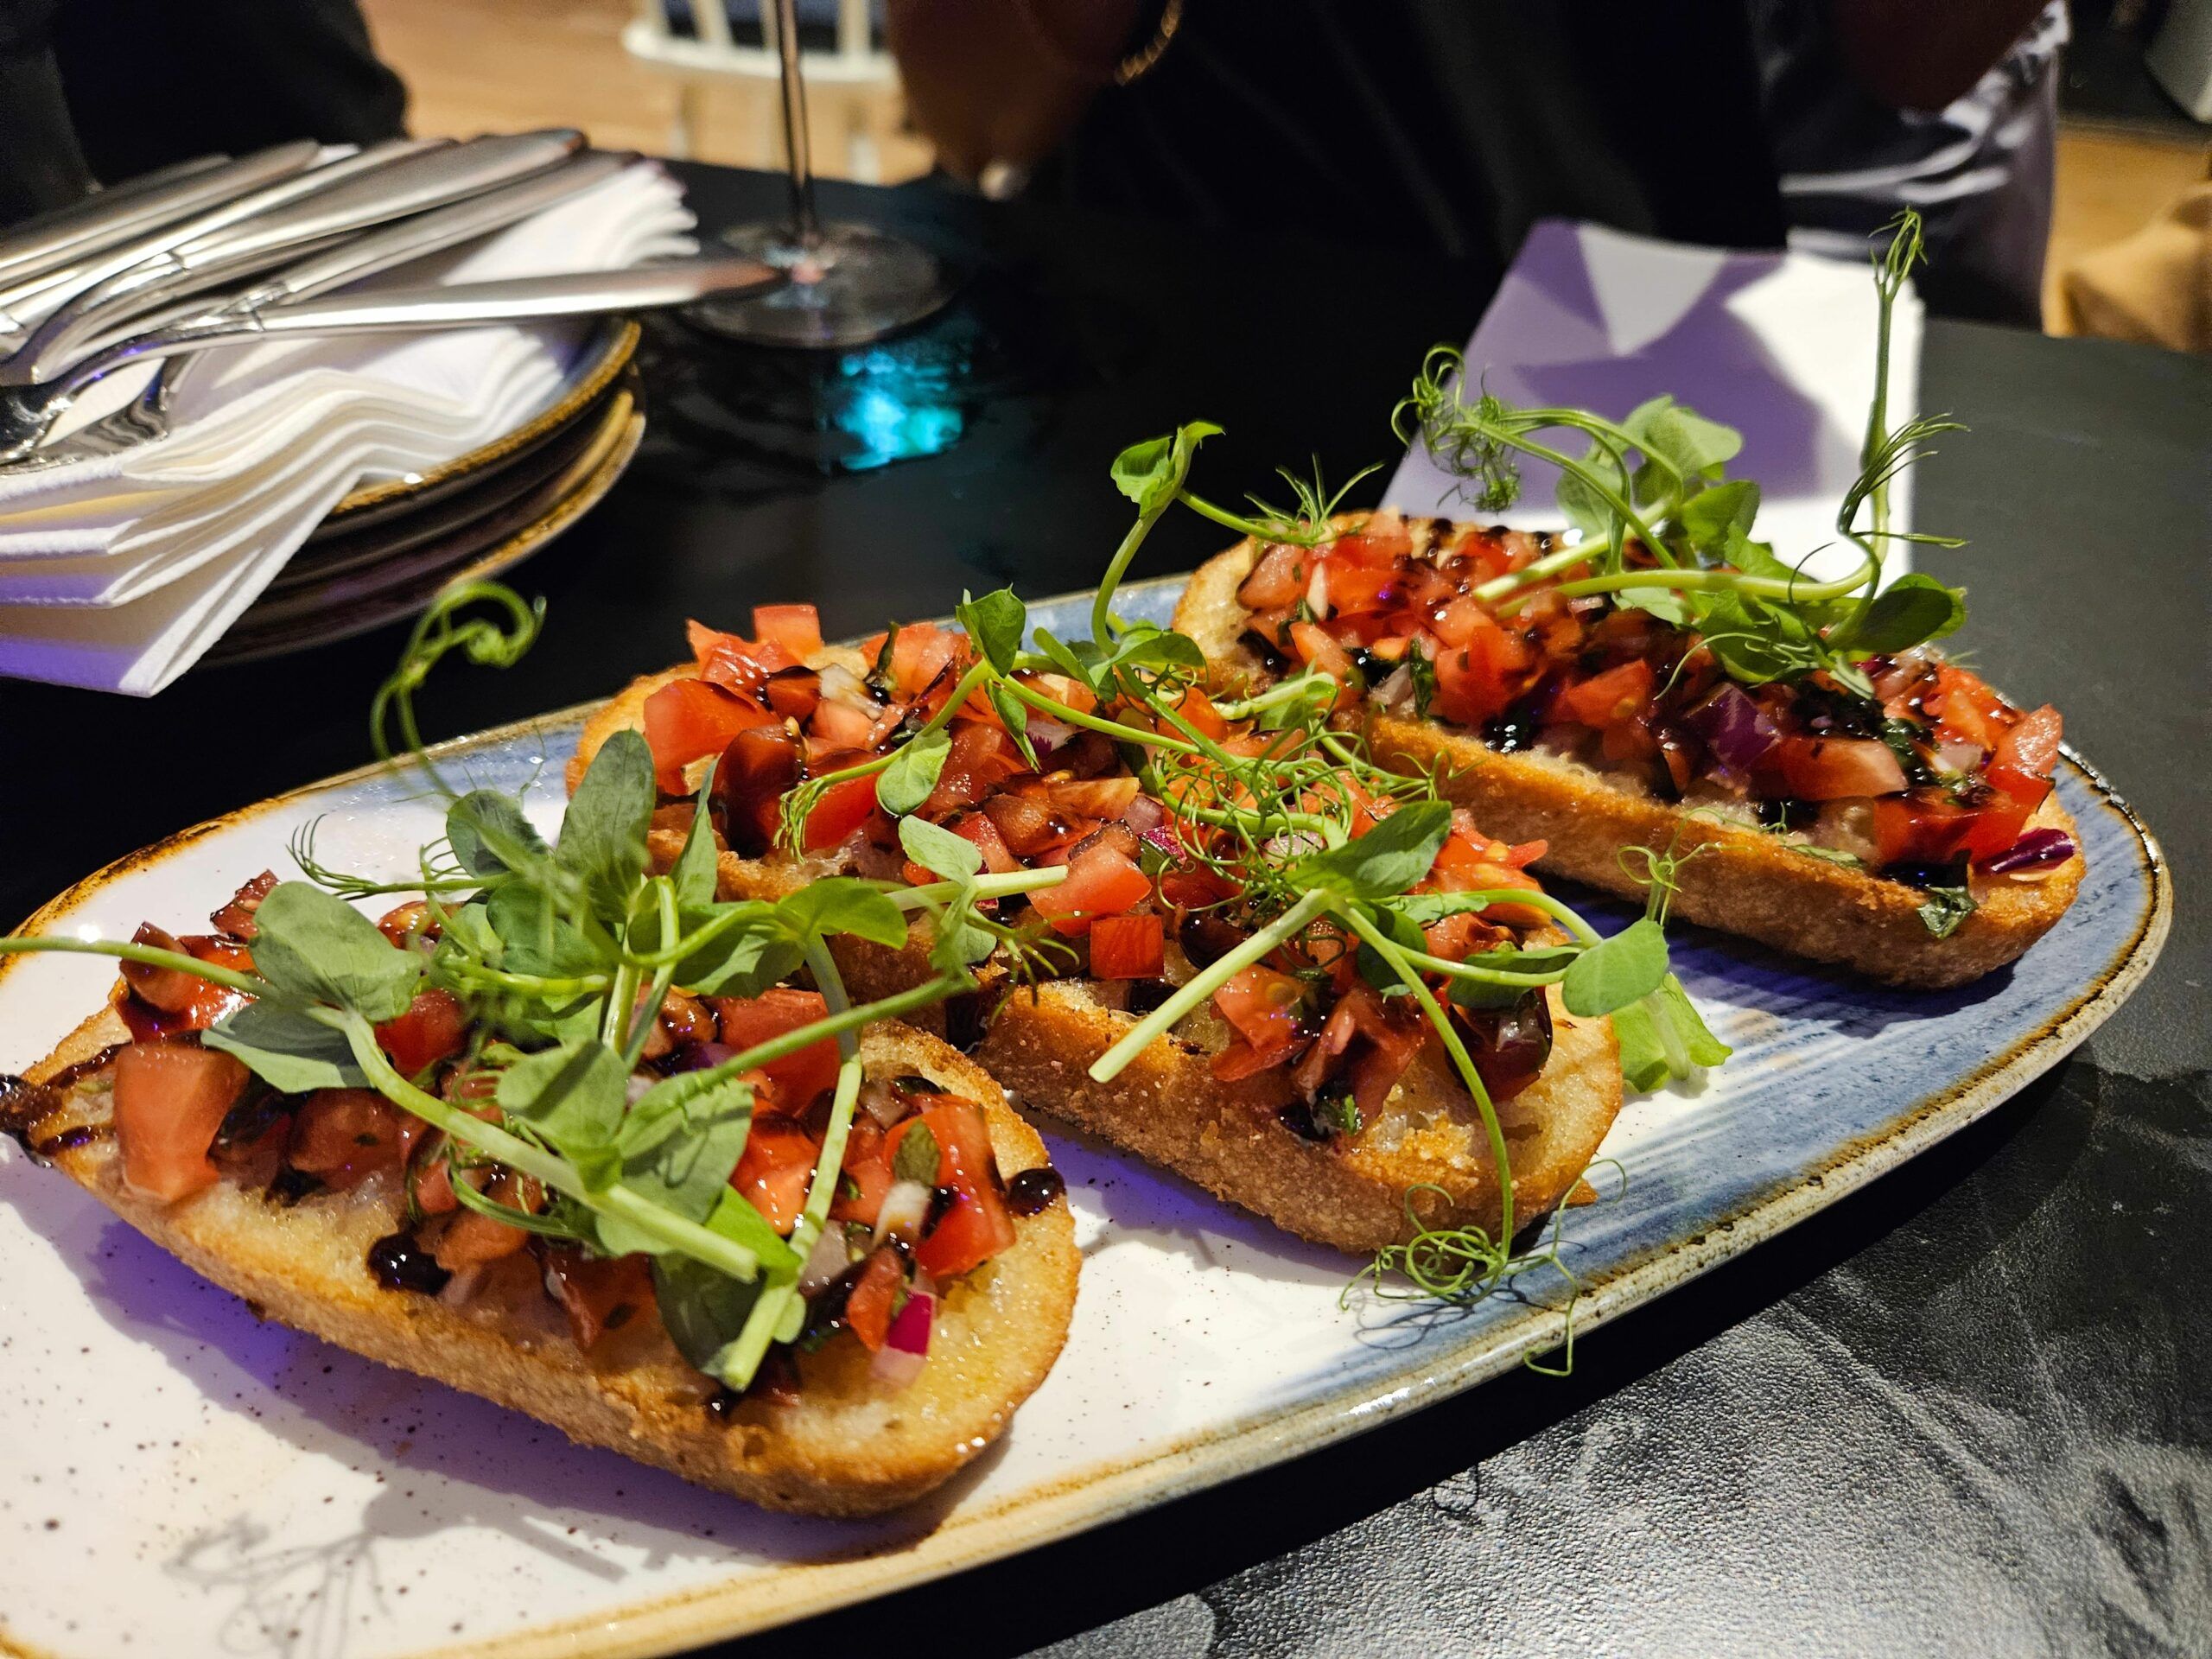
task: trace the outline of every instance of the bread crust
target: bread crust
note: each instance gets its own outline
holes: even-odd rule
[[[1750,938],[1793,955],[1845,966],[1890,984],[1933,989],[1964,985],[2018,958],[2060,918],[2075,897],[2087,868],[2080,853],[2033,882],[1976,873],[1969,880],[1977,907],[1947,938],[1932,936],[1916,913],[1925,896],[1909,885],[1803,854],[1760,830],[1700,815],[1642,793],[1574,760],[1540,753],[1497,753],[1470,732],[1369,709],[1361,715],[1376,760],[1390,766],[1436,771],[1442,792],[1472,812],[1485,832],[1510,842],[1545,839],[1550,847],[1536,869],[1630,898],[1643,897],[1646,871],[1622,860],[1623,849],[1700,849],[1680,867],[1673,917]],[[1257,553],[1249,539],[1217,556],[1195,573],[1176,610],[1173,626],[1199,643],[1221,686],[1243,687],[1265,677],[1259,658],[1239,641],[1244,612],[1235,597]],[[2080,838],[2054,791],[2030,822]],[[1408,521],[1418,550],[1459,528],[1441,520]]]
[[[1360,1255],[1412,1236],[1408,1189],[1427,1184],[1445,1190],[1413,1195],[1422,1225],[1498,1227],[1502,1214],[1494,1159],[1471,1103],[1432,1046],[1401,1087],[1406,1109],[1432,1120],[1385,1152],[1371,1134],[1313,1143],[1286,1127],[1278,1116],[1295,1091],[1281,1070],[1227,1084],[1214,1077],[1206,1054],[1173,1039],[1153,1044],[1110,1084],[1093,1083],[1087,1071],[1135,1022],[1132,1015],[1102,1005],[1082,981],[1013,991],[993,1013],[975,1057],[1022,1105],[1064,1118],[1166,1166],[1300,1236]],[[1553,1209],[1580,1178],[1623,1103],[1623,1088],[1610,1020],[1571,1020],[1552,993],[1555,1048],[1539,1079],[1498,1109],[1509,1150],[1517,1225]],[[847,938],[833,941],[832,951],[855,998],[884,997],[931,977],[925,922],[897,950]],[[830,868],[806,861],[751,861],[724,851],[719,861],[721,897],[779,899]],[[683,665],[635,682],[588,719],[569,773],[572,784],[613,732],[639,724],[645,697],[690,670]],[[654,861],[664,868],[682,851],[683,832],[663,828],[651,836]],[[942,1009],[919,1016],[942,1030]]]
[[[467,1303],[379,1287],[365,1267],[367,1246],[398,1225],[402,1200],[397,1186],[311,1198],[287,1209],[227,1182],[173,1205],[148,1200],[124,1185],[104,1095],[71,1090],[44,1120],[20,1124],[25,1141],[133,1227],[261,1313],[354,1351],[523,1411],[568,1434],[771,1509],[852,1517],[908,1504],[950,1477],[1000,1434],[1058,1357],[1072,1317],[1079,1259],[1066,1204],[1017,1220],[1017,1243],[953,1287],[938,1309],[929,1360],[908,1389],[889,1393],[869,1379],[868,1351],[847,1334],[799,1358],[803,1396],[792,1405],[745,1399],[720,1416],[706,1408],[715,1386],[683,1361],[651,1308],[584,1353],[541,1289],[528,1252],[494,1266]],[[921,1074],[984,1106],[998,1165],[1007,1176],[1047,1161],[1042,1142],[978,1065],[925,1033],[887,1023],[864,1033],[861,1050],[872,1075]],[[28,1076],[39,1084],[129,1038],[111,1006],[80,1026]],[[55,1146],[54,1137],[79,1125],[92,1133],[86,1145]]]

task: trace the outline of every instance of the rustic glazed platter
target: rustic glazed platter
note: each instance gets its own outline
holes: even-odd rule
[[[1341,1296],[1354,1263],[1228,1210],[1180,1181],[1046,1124],[1077,1218],[1084,1274],[1067,1351],[1001,1445],[921,1510],[869,1523],[775,1517],[563,1438],[526,1419],[269,1325],[145,1242],[67,1180],[0,1147],[0,1654],[382,1659],[385,1656],[655,1655],[754,1630],[1017,1552],[1314,1448],[1473,1385],[1560,1341],[1567,1285],[1547,1269],[1470,1313]],[[1568,1213],[1561,1255],[1583,1284],[1576,1329],[1588,1330],[1793,1224],[1982,1115],[2067,1054],[2116,1008],[2150,969],[2167,930],[2171,886],[2156,842],[2092,770],[2069,756],[2056,786],[2080,827],[2089,873],[2072,911],[2016,966],[1971,988],[1935,995],[1891,991],[1689,931],[1676,940],[1683,980],[1736,1057],[1701,1086],[1632,1101],[1603,1149],[1623,1173],[1598,1177],[1607,1200]],[[186,832],[86,880],[33,917],[30,930],[122,938],[143,921],[193,922],[264,867],[288,872],[287,838],[322,815],[320,855],[341,867],[405,868],[441,816],[419,779],[369,770],[312,785]],[[13,958],[0,974],[0,1071],[30,1064],[104,997],[111,976],[95,958]],[[462,739],[441,753],[480,784],[529,787],[535,817],[550,828],[583,709]],[[1119,609],[1165,620],[1180,580],[1126,588]],[[1088,595],[1036,605],[1033,623],[1080,632]]]

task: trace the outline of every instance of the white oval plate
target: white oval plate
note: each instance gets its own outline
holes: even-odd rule
[[[1474,1384],[1560,1339],[1564,1282],[1544,1272],[1467,1315],[1366,1301],[1338,1306],[1352,1263],[1253,1221],[1116,1152],[1048,1133],[1077,1217],[1086,1265],[1067,1351],[1001,1445],[921,1510],[881,1522],[836,1523],[772,1516],[563,1438],[525,1418],[267,1324],[132,1232],[69,1182],[0,1148],[0,1653],[377,1659],[388,1655],[652,1655],[729,1637],[1014,1553],[1311,1449]],[[1776,1233],[1974,1119],[2063,1057],[2114,1009],[2152,965],[2167,926],[2171,888],[2155,843],[2092,772],[2069,758],[2057,787],[2081,828],[2090,873],[2067,918],[2018,965],[1966,990],[1932,995],[1885,990],[1694,932],[1677,943],[1684,981],[1737,1057],[1701,1090],[1631,1102],[1604,1148],[1627,1173],[1619,1198],[1569,1212],[1565,1256],[1585,1286],[1577,1325],[1586,1330]],[[406,869],[440,819],[419,783],[367,770],[301,790],[178,836],[79,883],[32,918],[35,930],[125,938],[143,920],[193,924],[264,867],[288,870],[288,836],[325,814],[320,855],[339,867]],[[0,975],[0,1070],[29,1065],[103,999],[112,975],[92,957],[12,958]],[[581,709],[461,741],[441,752],[480,783],[531,785],[535,816],[550,826]],[[1180,579],[1125,589],[1122,611],[1166,617]],[[1081,628],[1088,596],[1038,605],[1032,620],[1063,633]]]

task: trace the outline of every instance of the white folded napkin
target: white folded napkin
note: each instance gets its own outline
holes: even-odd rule
[[[149,696],[174,679],[219,638],[336,504],[361,483],[437,467],[524,423],[563,393],[593,321],[294,341],[208,355],[177,391],[167,438],[60,468],[0,476],[0,674]],[[417,262],[375,280],[385,288],[620,267],[695,249],[680,187],[657,164],[641,162],[480,244]],[[119,376],[71,414],[78,424],[135,395],[139,386]]]
[[[1840,575],[1857,564],[1858,552],[1839,540],[1834,520],[1844,491],[1855,478],[1875,373],[1878,308],[1871,267],[1798,253],[1744,253],[1663,242],[1587,225],[1547,219],[1533,228],[1465,349],[1468,370],[1488,391],[1518,406],[1578,406],[1615,419],[1662,392],[1743,433],[1744,448],[1728,473],[1759,481],[1763,494],[1755,533],[1790,563],[1809,554],[1808,572]],[[1449,476],[1416,444],[1393,476],[1383,502],[1414,514],[1471,516]],[[1916,411],[1923,307],[1908,289],[1893,310],[1889,410],[1892,427]],[[1525,463],[1522,499],[1498,518],[1525,529],[1559,526],[1550,468]],[[1910,524],[1910,471],[1891,491],[1894,524]],[[1885,549],[1885,575],[1909,568],[1904,543]]]

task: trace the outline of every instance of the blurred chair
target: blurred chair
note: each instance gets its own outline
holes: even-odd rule
[[[624,46],[636,59],[677,78],[679,94],[669,153],[680,158],[693,156],[698,145],[705,87],[715,79],[751,85],[764,157],[782,158],[781,118],[777,90],[779,70],[773,0],[639,0],[639,14],[623,31]],[[881,44],[880,0],[798,0],[797,10],[817,171],[867,182],[883,181],[885,142],[899,129],[904,115],[895,65]]]

